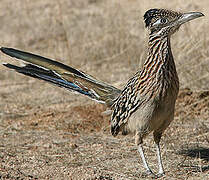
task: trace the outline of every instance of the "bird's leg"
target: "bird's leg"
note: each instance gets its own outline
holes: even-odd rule
[[[163,168],[161,156],[160,147],[159,143],[157,144],[156,145],[157,154],[158,164],[159,170],[157,175],[159,176],[163,176],[164,174],[164,168]]]
[[[154,135],[154,139],[157,153],[158,165],[159,170],[157,176],[160,177],[164,175],[164,173],[165,175],[163,166],[162,161],[160,147],[160,143],[159,145],[160,141],[161,138],[162,134],[162,133],[154,132],[153,135]]]
[[[149,167],[146,160],[144,153],[142,144],[142,140],[141,136],[137,133],[136,135],[135,142],[138,147],[138,150],[140,154],[144,167],[146,170],[146,174],[149,175],[153,175],[153,173]]]
[[[142,144],[139,144],[138,146],[138,150],[140,154],[144,167],[146,170],[146,174],[148,175],[153,174],[146,161],[146,159],[144,155]]]

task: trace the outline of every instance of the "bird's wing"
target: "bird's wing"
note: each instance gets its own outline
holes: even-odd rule
[[[128,82],[124,88],[121,93],[115,101],[115,102],[112,107],[113,111],[111,119],[111,132],[113,136],[115,136],[119,133],[120,129],[120,127],[127,123],[128,119],[131,115],[131,114],[135,112],[140,105],[141,103],[137,96],[138,94],[138,85],[140,80],[139,77],[140,71],[138,71]]]

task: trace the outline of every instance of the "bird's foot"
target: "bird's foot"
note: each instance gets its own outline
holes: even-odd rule
[[[142,177],[144,178],[148,176],[153,177],[155,177],[155,174],[150,170],[148,170],[142,173]]]
[[[149,176],[150,175],[154,174],[151,170],[147,170],[145,173]]]
[[[165,174],[164,172],[161,172],[157,174],[156,177],[159,178],[163,177]]]
[[[153,179],[157,179],[162,177],[166,174],[164,172],[156,174],[155,174],[150,170],[148,170],[144,172],[141,177],[144,178],[148,177],[148,176],[152,178]]]

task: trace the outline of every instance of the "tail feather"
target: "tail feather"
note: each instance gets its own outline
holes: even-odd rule
[[[79,87],[77,86],[73,83],[66,81],[62,79],[58,76],[52,72],[42,69],[30,64],[27,64],[27,65],[23,67],[19,67],[11,64],[2,64],[5,66],[11,69],[13,69],[18,72],[24,74],[24,75],[36,78],[47,81],[48,82],[52,83],[61,87],[68,88],[66,89],[72,90],[91,97],[90,93],[88,93],[84,91]]]
[[[112,86],[101,81],[97,80],[93,77],[83,72],[66,65],[50,59],[26,52],[21,51],[15,49],[2,47],[0,50],[4,53],[10,56],[28,62],[25,66],[21,67],[10,64],[3,64],[7,67],[25,75],[43,80],[68,89],[79,93],[87,96],[94,100],[104,103],[108,106],[112,105],[115,98],[120,94],[120,90]]]

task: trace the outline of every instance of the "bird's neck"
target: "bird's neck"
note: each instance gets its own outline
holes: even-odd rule
[[[140,75],[140,79],[141,79],[145,82],[146,82],[151,85],[149,86],[155,88],[155,84],[161,85],[167,89],[168,87],[175,86],[175,88],[178,92],[178,86],[179,86],[178,82],[178,78],[174,61],[171,49],[170,41],[170,37],[168,36],[164,36],[164,37],[156,35],[151,35],[149,36],[148,49],[148,56],[145,62],[142,70]]]
[[[166,36],[162,37],[162,36],[155,35],[151,35],[149,36],[148,49],[148,56],[145,62],[144,61],[143,71],[146,71],[145,74],[149,74],[151,76],[155,74],[158,75],[158,73],[163,73],[163,71],[174,71],[172,72],[176,73],[175,63],[174,62],[172,53],[171,48],[170,41],[170,37]],[[142,75],[143,77],[143,73],[142,71]]]
[[[166,36],[161,37],[163,36],[154,35],[150,35],[149,37],[148,46],[148,57],[145,63],[144,62],[145,67],[149,61],[149,63],[153,62],[160,63],[165,63],[170,60],[173,60],[173,57],[171,49],[170,41],[170,37]]]

